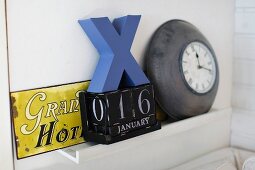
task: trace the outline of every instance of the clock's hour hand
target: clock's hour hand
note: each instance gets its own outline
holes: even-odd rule
[[[201,66],[199,61],[199,57],[197,53],[196,52],[196,56],[198,63],[198,67],[200,70]]]

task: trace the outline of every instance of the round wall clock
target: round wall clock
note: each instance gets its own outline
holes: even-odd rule
[[[162,109],[172,118],[176,120],[179,120],[198,115],[208,112],[214,101],[217,92],[219,80],[219,73],[217,61],[214,51],[209,42],[196,27],[186,21],[178,20],[172,20],[160,26],[153,36],[149,45],[146,55],[146,69],[148,76],[153,84],[155,89],[155,98]]]

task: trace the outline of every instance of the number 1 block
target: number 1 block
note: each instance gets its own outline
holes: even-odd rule
[[[84,134],[85,141],[98,142],[96,143],[108,144],[123,140],[156,130],[160,129],[161,127],[160,123],[156,119],[155,108],[154,93],[152,85],[148,84],[131,88],[104,93],[100,93],[80,92],[80,101]]]

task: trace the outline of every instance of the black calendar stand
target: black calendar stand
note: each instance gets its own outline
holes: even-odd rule
[[[103,93],[99,93],[81,92],[79,96],[80,105],[82,118],[84,137],[86,141],[99,143],[104,144],[110,144],[157,130],[161,128],[161,124],[156,119],[155,108],[154,93],[153,86],[149,84],[139,86],[110,92]]]

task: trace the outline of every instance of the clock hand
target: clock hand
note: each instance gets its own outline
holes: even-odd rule
[[[203,66],[199,66],[199,67],[209,71],[210,73],[212,70],[207,68]]]
[[[210,73],[212,70],[200,65],[199,58],[199,56],[196,52],[196,56],[198,63],[198,69],[202,69],[201,68],[209,71]]]
[[[199,57],[197,53],[196,52],[196,56],[198,63],[198,69],[202,68],[201,67],[199,60]]]

